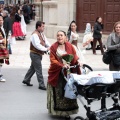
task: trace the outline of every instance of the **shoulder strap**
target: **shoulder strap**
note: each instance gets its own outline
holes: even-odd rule
[[[34,34],[35,32],[38,36],[40,41],[40,45],[41,43],[44,47],[45,46],[45,42],[41,34],[36,30],[32,33]]]
[[[0,32],[1,32],[3,39],[5,37],[3,32],[0,26]]]

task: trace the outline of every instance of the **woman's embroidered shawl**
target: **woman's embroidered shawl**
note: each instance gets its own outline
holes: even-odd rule
[[[62,68],[64,65],[62,62],[61,58],[57,56],[56,52],[59,44],[57,43],[59,42],[57,42],[53,44],[50,49],[50,63],[51,61],[50,67],[48,73],[48,83],[52,85],[53,87],[57,86],[58,80],[59,75],[62,69]],[[76,64],[78,63],[77,60],[79,59],[77,55],[76,56],[76,52],[74,48],[69,42],[65,42],[65,49],[68,55],[69,54],[73,54],[74,56],[74,57],[70,65],[71,65],[71,66]],[[77,69],[73,69],[72,71],[73,73],[77,72],[77,74],[81,74],[81,72],[79,68],[79,66]]]

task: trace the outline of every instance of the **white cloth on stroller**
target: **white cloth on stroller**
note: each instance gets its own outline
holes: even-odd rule
[[[95,71],[97,72],[92,71],[94,72],[89,72],[89,74],[85,75],[70,74],[70,77],[74,80],[72,81],[79,83],[77,84],[86,85],[90,85],[96,83],[105,83],[105,84],[109,83],[113,83],[114,81],[113,77],[113,73],[109,71]]]
[[[70,76],[70,78],[69,78],[65,87],[65,95],[63,95],[67,98],[74,99],[76,99],[76,95],[74,94],[74,90],[75,91],[77,90],[73,83],[76,82],[81,85],[91,85],[97,83],[102,83],[107,84],[114,83],[114,79],[120,79],[120,72],[116,71],[91,71],[93,72],[89,72],[89,74],[85,75],[80,75],[71,73]]]

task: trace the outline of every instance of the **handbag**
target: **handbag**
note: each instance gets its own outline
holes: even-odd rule
[[[113,54],[113,56],[112,61],[114,66],[120,66],[120,53],[117,53]]]
[[[113,53],[115,51],[108,51],[108,50],[103,53],[102,61],[106,64],[110,64],[112,59]]]

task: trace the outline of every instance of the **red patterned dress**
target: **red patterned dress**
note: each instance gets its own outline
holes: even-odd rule
[[[22,31],[20,22],[21,20],[21,18],[17,12],[15,15],[15,22],[13,24],[13,28],[12,26],[13,32],[13,36],[17,37],[21,36],[25,36]]]

